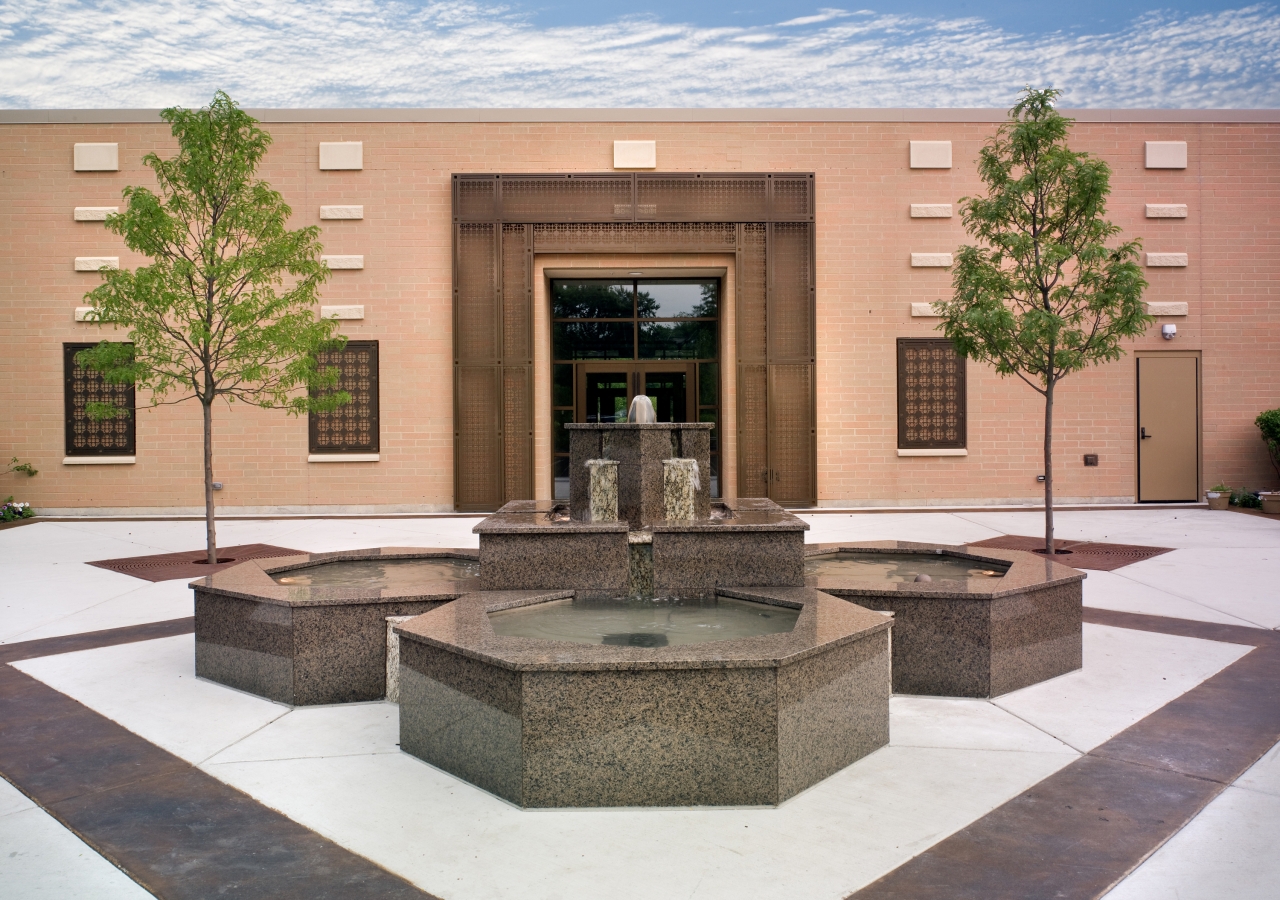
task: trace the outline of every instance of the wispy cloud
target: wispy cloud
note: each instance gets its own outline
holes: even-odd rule
[[[829,10],[768,28],[707,28],[640,17],[596,26],[540,28],[508,8],[458,0],[413,2],[380,0],[209,0],[200,4],[178,0],[0,0],[0,106],[11,108],[144,107],[203,104],[220,88],[248,107],[392,106],[441,107],[811,106],[1004,107],[1025,83],[1064,88],[1064,105],[1079,107],[1274,107],[1280,105],[1280,15],[1269,5],[1197,15],[1150,14],[1111,34],[1023,37],[972,19],[935,19]]]

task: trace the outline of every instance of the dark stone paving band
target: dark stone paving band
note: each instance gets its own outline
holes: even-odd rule
[[[406,881],[250,798],[85,706],[6,664],[0,669],[0,774],[98,852],[155,895],[180,900],[227,896],[253,900],[341,900],[365,898],[433,898]],[[0,647],[4,662],[189,633],[193,619],[178,620]]]
[[[1131,872],[1280,740],[1280,636],[1271,631],[1085,608],[1084,620],[1090,623],[1254,646],[1244,657],[1051,776],[851,896],[850,900],[935,897],[1024,900],[1028,898],[1094,898],[1102,895]]]
[[[1253,646],[1244,657],[1052,776],[854,894],[850,898],[957,898],[1098,897],[1124,878],[1280,739],[1280,635],[1271,631],[1086,608],[1085,622]],[[264,806],[58,692],[5,664],[0,669],[0,774],[154,894],[175,899],[228,895],[247,898],[431,898],[407,882]],[[188,633],[190,618],[0,647],[2,662]]]

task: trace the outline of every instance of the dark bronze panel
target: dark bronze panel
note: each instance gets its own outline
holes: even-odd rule
[[[501,360],[504,365],[527,365],[532,363],[533,354],[532,265],[532,226],[522,225],[504,225],[502,229],[502,338]]]
[[[456,399],[456,502],[459,509],[493,509],[501,500],[532,496],[532,444],[520,430],[518,406],[531,418],[532,302],[532,252],[609,253],[736,252],[740,496],[767,496],[796,505],[816,499],[814,384],[814,177],[810,174],[603,173],[599,174],[454,175],[455,262],[454,267]],[[799,406],[775,412],[778,403]]]
[[[501,219],[505,222],[605,222],[615,220],[628,221],[632,219],[633,181],[630,175],[498,175],[501,200]]]
[[[461,224],[456,227],[455,252],[455,362],[461,365],[493,364],[499,360],[499,327],[497,279],[498,242],[495,224],[480,224]]]
[[[767,328],[768,332],[768,357],[770,362],[810,362],[814,360],[813,340],[814,320],[813,311],[811,226],[803,223],[780,223],[770,225]]]
[[[768,393],[767,368],[763,363],[738,366],[738,494],[744,497],[769,496],[768,423]]]
[[[637,174],[636,179],[636,221],[715,222],[763,221],[768,220],[767,197],[767,177],[759,175],[705,175]]]
[[[581,224],[540,224],[534,227],[534,247],[536,252],[732,252],[736,246],[736,227],[730,223],[639,223],[631,224],[585,223]]]
[[[770,178],[771,189],[770,208],[770,221],[812,221],[814,217],[814,177],[810,175],[775,175]]]
[[[377,341],[348,341],[342,350],[322,352],[317,356],[321,368],[336,367],[339,371],[337,390],[348,392],[352,401],[331,412],[314,412],[309,415],[309,452],[314,454],[333,453],[378,453],[380,444],[379,427],[379,362]]]
[[[460,511],[494,511],[501,505],[503,489],[503,450],[501,436],[501,368],[497,366],[456,366],[455,371],[455,503]]]
[[[766,254],[767,244],[766,237],[767,225],[751,223],[741,225],[742,237],[737,272],[736,338],[738,360],[742,363],[764,362],[767,358],[766,326],[767,320],[766,290],[767,278]]]
[[[532,366],[504,366],[502,372],[503,382],[502,433],[503,455],[503,502],[534,498],[533,473],[533,432],[532,428],[533,384]]]
[[[495,217],[497,209],[497,189],[496,178],[491,175],[455,175],[453,180],[454,196],[454,221],[492,221]]]
[[[793,505],[808,505],[816,496],[814,471],[815,467],[816,432],[814,425],[814,366],[810,364],[778,364],[769,366],[769,443],[770,485],[769,498],[780,504]]]
[[[115,384],[106,382],[101,374],[84,368],[77,363],[75,357],[78,352],[98,346],[94,343],[64,343],[64,393],[65,451],[67,456],[133,456],[136,451],[136,433],[135,392],[132,384]],[[86,405],[91,402],[109,403],[126,408],[129,412],[108,420],[93,420],[85,413]]]
[[[916,339],[900,338],[897,342],[897,379],[898,445],[899,449],[959,449],[966,447],[966,397],[964,360],[948,339]]]

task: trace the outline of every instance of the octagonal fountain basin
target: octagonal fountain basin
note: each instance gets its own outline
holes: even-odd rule
[[[896,582],[963,581],[973,578],[1002,578],[1008,570],[1009,564],[988,559],[982,560],[939,552],[929,553],[904,553],[839,550],[834,552],[808,555],[805,560],[805,575]]]
[[[1082,572],[1042,557],[1018,551],[893,541],[853,544],[810,545],[806,550],[806,584],[870,609],[892,612],[895,617],[893,645],[893,690],[898,693],[991,698],[1082,667]],[[929,575],[930,581],[915,581],[919,574]]]
[[[601,599],[569,598],[490,612],[488,618],[495,635],[598,645],[644,647],[652,648],[747,638],[792,631],[799,616],[800,608],[717,595],[708,599],[659,598],[655,599]]]
[[[573,591],[490,591],[473,593],[395,627],[400,639],[400,738],[402,750],[522,807],[775,805],[888,743],[889,618],[806,587],[724,588],[703,604],[658,603],[649,608],[577,602]],[[685,640],[706,630],[711,639]]]
[[[195,597],[196,675],[285,704],[306,705],[376,700],[386,695],[387,617],[423,614],[479,586],[475,573],[479,565],[476,551],[409,548],[374,549],[252,560],[191,582]]]

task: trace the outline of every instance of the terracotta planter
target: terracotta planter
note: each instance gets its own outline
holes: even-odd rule
[[[1226,510],[1230,504],[1230,491],[1218,492],[1209,491],[1205,493],[1208,505],[1211,510]]]
[[[1267,514],[1280,515],[1280,492],[1261,493],[1262,511]]]

